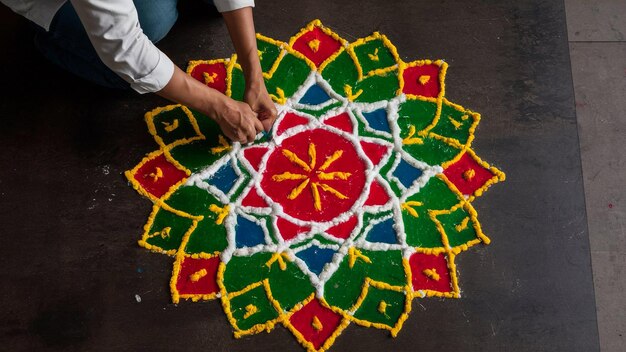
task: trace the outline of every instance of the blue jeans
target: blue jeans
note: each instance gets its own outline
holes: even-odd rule
[[[82,24],[69,0],[56,14],[51,24],[49,33],[39,27],[35,36],[35,45],[44,56],[52,62],[82,78],[102,86],[121,89],[129,89],[130,85],[111,70],[101,61],[92,45]],[[154,44],[165,37],[178,18],[178,12],[176,6],[178,0],[133,0],[137,10],[140,24],[144,32]]]

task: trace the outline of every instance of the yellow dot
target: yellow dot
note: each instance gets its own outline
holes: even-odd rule
[[[387,309],[388,305],[385,301],[381,301],[378,306],[378,310],[381,314],[385,314]]]
[[[163,239],[168,239],[170,235],[171,227],[166,227],[159,231],[158,231],[154,233],[150,236],[151,238],[156,236],[160,236]]]
[[[246,312],[243,317],[245,319],[246,319],[258,312],[258,308],[255,306],[251,304],[250,304],[245,307]]]
[[[163,177],[164,176],[162,169],[160,167],[156,167],[154,172],[150,173],[144,177],[148,177],[152,178],[153,182],[158,182],[156,181]]]
[[[206,269],[202,269],[189,276],[189,279],[193,282],[197,282],[202,278],[208,274],[207,270]]]
[[[314,39],[308,42],[309,49],[310,48],[313,52],[317,52],[319,50],[320,42],[318,39]]]
[[[215,83],[215,79],[216,79],[218,75],[214,72],[209,74],[209,73],[204,72],[203,75],[206,84]]]
[[[371,59],[369,60],[375,61],[379,61],[378,48],[376,48],[374,53],[372,54],[368,54],[368,57]]]
[[[429,82],[431,77],[428,75],[421,75],[418,80],[419,80],[420,84],[424,85],[428,83]]]
[[[470,181],[471,180],[475,177],[476,173],[474,169],[469,169],[464,172],[463,173],[463,177],[466,181]]]
[[[439,281],[440,277],[435,268],[431,268],[433,269],[427,269],[423,270],[423,274],[429,278],[435,281]]]
[[[470,217],[465,217],[461,223],[455,226],[456,231],[459,232],[460,232],[468,228],[468,224],[470,219],[468,218]]]
[[[317,331],[321,331],[323,329],[323,325],[319,319],[315,315],[311,324],[313,328]]]
[[[169,133],[173,131],[178,128],[179,124],[179,120],[177,119],[173,119],[175,120],[171,123],[164,121],[162,123],[164,126],[164,130]]]

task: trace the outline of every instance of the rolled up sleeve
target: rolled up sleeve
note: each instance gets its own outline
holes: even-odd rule
[[[247,7],[254,7],[255,5],[254,0],[214,0],[214,4],[219,12],[223,12],[232,11],[242,8]]]
[[[170,80],[174,72],[174,63],[151,42],[143,32],[140,26],[136,9],[132,0],[71,0],[73,5],[85,28],[92,44],[104,64],[130,84],[135,91],[142,93],[155,92],[161,90]]]

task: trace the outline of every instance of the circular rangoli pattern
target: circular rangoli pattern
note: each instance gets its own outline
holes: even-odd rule
[[[425,60],[403,63],[390,41],[378,32],[350,44],[315,20],[286,44],[257,34],[260,59],[268,89],[280,113],[272,131],[249,145],[230,144],[210,119],[181,105],[166,106],[146,114],[147,127],[160,147],[126,174],[134,187],[154,203],[140,246],[176,257],[170,286],[173,301],[220,299],[237,337],[270,330],[277,324],[284,324],[309,351],[327,350],[350,321],[363,326],[390,330],[395,337],[408,315],[414,297],[460,297],[454,261],[456,255],[476,244],[490,242],[481,230],[472,202],[490,185],[505,178],[503,173],[479,159],[470,147],[480,115],[448,101],[444,96],[445,62]],[[209,86],[242,101],[244,90],[243,73],[234,56],[228,59],[191,62],[187,73]]]

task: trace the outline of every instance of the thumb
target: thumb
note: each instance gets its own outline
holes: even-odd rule
[[[254,113],[253,123],[257,134],[264,130],[263,125],[261,122],[262,121],[258,119],[258,114]]]

